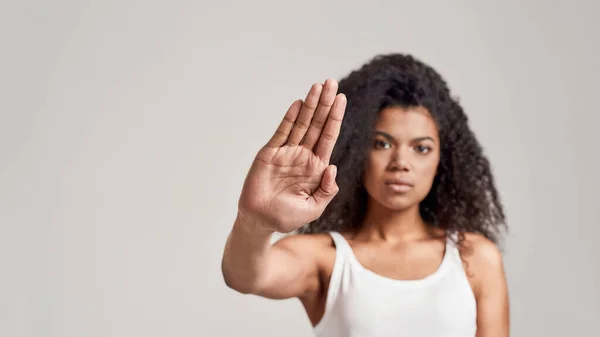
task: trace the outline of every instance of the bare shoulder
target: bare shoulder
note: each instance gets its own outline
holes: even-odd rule
[[[311,282],[310,290],[304,293],[300,298],[306,306],[318,301],[323,289],[327,287],[327,280],[332,271],[335,258],[335,247],[332,239],[330,235],[326,233],[318,233],[314,234],[294,234],[286,236],[276,242],[273,246],[289,252],[297,257],[299,262],[305,266],[306,270],[313,270],[315,277],[314,282]]]
[[[314,234],[294,234],[286,236],[276,242],[274,246],[280,247],[293,253],[299,255],[309,258],[313,257],[316,260],[318,260],[329,252],[334,252],[334,247],[331,236],[326,233],[316,233]]]
[[[307,249],[320,248],[324,248],[331,245],[331,236],[326,233],[318,233],[314,234],[294,234],[288,235],[278,240],[275,245],[292,249],[300,249],[302,250]]]
[[[498,282],[503,282],[505,277],[504,270],[503,256],[501,251],[495,243],[484,236],[476,233],[465,233],[464,240],[460,246],[461,256],[465,264],[466,269],[476,295],[480,294],[485,291],[485,288]]]
[[[461,244],[461,253],[463,254],[463,258],[471,262],[479,268],[487,269],[502,268],[502,253],[496,244],[481,234],[475,233],[465,233],[464,237],[465,239]]]
[[[461,247],[463,259],[466,263],[470,282],[477,302],[477,336],[508,336],[510,321],[508,287],[503,265],[503,259],[501,251],[494,242],[479,234],[467,233]]]

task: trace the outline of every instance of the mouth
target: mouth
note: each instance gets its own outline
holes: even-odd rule
[[[410,191],[414,186],[413,185],[410,181],[403,179],[392,179],[390,180],[386,180],[385,183],[386,186],[393,191],[402,193]]]

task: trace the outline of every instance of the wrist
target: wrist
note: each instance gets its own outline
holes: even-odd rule
[[[273,226],[270,226],[266,223],[257,218],[252,216],[248,216],[244,214],[238,210],[238,212],[234,224],[234,229],[240,230],[249,236],[256,237],[256,236],[263,237],[270,237],[274,233]]]

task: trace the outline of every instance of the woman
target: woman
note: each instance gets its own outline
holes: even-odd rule
[[[313,85],[305,99],[293,102],[273,136],[257,155],[247,175],[238,204],[238,213],[223,253],[222,270],[226,284],[237,291],[275,299],[296,297],[301,301],[314,328],[314,336],[429,336],[509,336],[508,296],[501,252],[497,246],[504,221],[504,213],[498,197],[490,167],[459,103],[452,98],[445,81],[433,68],[407,54],[379,55],[338,83],[332,79]],[[271,237],[274,232],[289,233],[298,231],[272,244]]]

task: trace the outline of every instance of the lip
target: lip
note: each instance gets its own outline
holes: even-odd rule
[[[413,184],[409,181],[405,179],[391,179],[385,181],[386,186],[392,190],[392,191],[397,192],[404,193],[409,191],[413,188]]]
[[[385,183],[387,185],[404,185],[408,186],[413,187],[413,185],[409,180],[405,179],[388,179],[390,180],[386,180]]]

